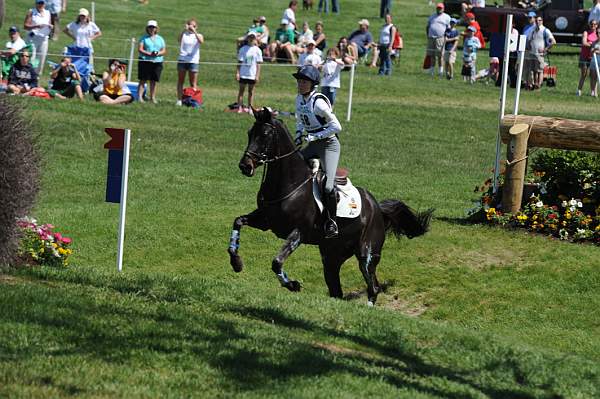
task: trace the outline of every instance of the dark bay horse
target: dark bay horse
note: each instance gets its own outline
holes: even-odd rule
[[[342,264],[353,255],[358,259],[359,267],[367,285],[369,305],[374,304],[380,289],[376,274],[376,268],[380,260],[386,232],[391,231],[398,237],[404,235],[411,239],[427,232],[433,209],[421,213],[415,212],[399,200],[388,200],[378,203],[368,191],[358,188],[362,201],[361,215],[355,218],[338,218],[339,235],[335,238],[324,239],[323,217],[313,197],[312,182],[312,173],[303,157],[296,147],[284,123],[274,118],[270,110],[265,108],[259,111],[254,110],[255,122],[248,133],[248,144],[239,164],[242,173],[249,177],[253,176],[260,165],[265,165],[266,171],[257,196],[258,208],[249,214],[237,217],[234,222],[228,251],[233,269],[239,273],[243,268],[243,262],[238,252],[241,227],[245,225],[266,231],[270,230],[286,242],[272,262],[272,269],[282,285],[291,291],[300,291],[300,282],[289,279],[283,268],[283,263],[302,243],[318,245],[322,260],[325,280],[331,297],[343,297],[339,274]]]

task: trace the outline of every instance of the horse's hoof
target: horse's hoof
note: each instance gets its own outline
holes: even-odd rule
[[[238,254],[229,250],[230,258],[230,263],[233,269],[236,273],[238,273],[242,271],[244,266],[242,259]]]
[[[370,307],[374,307],[375,305],[374,301],[369,300],[367,303],[367,306]]]
[[[292,280],[290,280],[285,286],[287,289],[293,292],[299,292],[301,289],[301,285],[298,281]]]

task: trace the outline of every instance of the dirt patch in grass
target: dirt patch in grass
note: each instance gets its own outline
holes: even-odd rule
[[[386,308],[403,313],[404,314],[412,317],[416,317],[420,316],[428,310],[430,306],[425,300],[424,295],[416,295],[411,298],[407,299],[403,298],[399,293],[389,297],[389,299],[382,305]]]
[[[4,274],[0,274],[0,284],[14,285],[20,282],[21,280],[16,278],[13,276]]]

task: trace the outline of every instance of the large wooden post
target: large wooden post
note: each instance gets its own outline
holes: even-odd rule
[[[510,140],[507,147],[507,164],[504,185],[502,192],[502,202],[504,212],[509,212],[513,214],[520,210],[523,193],[523,186],[526,169],[527,145],[529,134],[529,125],[525,124],[516,124],[509,129]]]

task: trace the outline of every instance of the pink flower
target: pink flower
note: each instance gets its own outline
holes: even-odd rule
[[[58,241],[62,241],[62,236],[59,232],[55,232],[53,235],[55,240]]]
[[[61,239],[61,241],[65,244],[70,244],[72,241],[72,239],[63,236]]]

